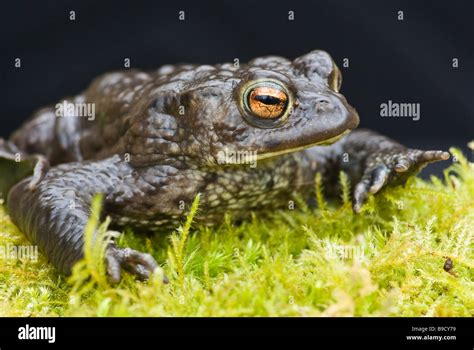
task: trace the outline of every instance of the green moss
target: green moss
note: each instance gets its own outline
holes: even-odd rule
[[[73,276],[65,281],[41,255],[37,262],[12,259],[0,255],[0,316],[160,316],[346,316],[474,316],[474,164],[470,163],[456,150],[451,150],[459,160],[445,171],[444,179],[433,178],[430,182],[415,178],[410,180],[405,187],[389,188],[379,196],[371,197],[360,215],[353,214],[350,205],[350,189],[346,177],[341,175],[342,192],[340,201],[335,204],[326,202],[322,195],[320,179],[316,180],[318,209],[311,209],[298,200],[295,210],[284,210],[273,213],[269,218],[256,217],[240,225],[234,225],[229,217],[220,227],[211,229],[192,225],[192,219],[198,208],[199,196],[195,201],[187,220],[175,233],[147,238],[128,231],[119,237],[119,243],[152,254],[163,267],[170,280],[169,285],[162,285],[160,272],[147,283],[138,282],[126,273],[119,286],[111,286],[105,277],[101,256],[107,241],[117,233],[107,232],[108,221],[99,226],[101,240],[93,245],[91,234],[98,225],[99,199],[94,204],[94,214],[86,231],[86,258],[75,266]],[[1,208],[0,213],[0,246],[29,244]],[[448,256],[455,266],[449,273],[442,268]]]

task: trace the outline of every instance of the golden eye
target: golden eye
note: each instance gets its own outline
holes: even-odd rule
[[[342,84],[342,75],[340,71],[336,65],[334,63],[333,68],[333,70],[328,77],[328,84],[330,88],[331,89],[336,92],[339,92]]]
[[[275,119],[284,115],[288,105],[288,96],[286,92],[276,84],[272,83],[264,83],[251,87],[246,94],[246,104],[249,110],[254,116],[264,119]]]

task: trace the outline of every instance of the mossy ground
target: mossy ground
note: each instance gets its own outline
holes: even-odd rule
[[[141,284],[126,274],[119,286],[110,286],[104,275],[100,257],[104,246],[89,246],[85,260],[76,266],[73,276],[68,280],[58,275],[41,255],[38,262],[9,259],[0,256],[0,316],[303,316],[474,316],[474,165],[457,153],[459,162],[450,166],[442,180],[434,178],[429,182],[414,177],[406,186],[388,189],[378,196],[372,197],[359,215],[352,214],[346,181],[341,177],[345,189],[340,202],[328,204],[319,194],[319,208],[311,209],[298,201],[295,209],[278,211],[268,218],[256,218],[235,226],[230,219],[214,230],[190,225],[190,220],[170,236],[145,237],[127,232],[118,239],[120,244],[151,253],[163,267],[170,280],[169,285],[162,285],[159,273],[149,282]],[[29,243],[0,208],[0,245],[24,245]],[[455,267],[448,273],[443,268],[448,256]],[[92,219],[88,232],[97,224]],[[338,249],[343,249],[344,255],[338,254]],[[107,230],[102,224],[102,235]]]

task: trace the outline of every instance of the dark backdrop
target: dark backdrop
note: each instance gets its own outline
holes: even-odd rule
[[[267,0],[214,2],[152,1],[9,1],[1,5],[1,120],[0,137],[6,137],[37,108],[55,102],[64,96],[78,93],[98,74],[111,70],[122,69],[124,57],[129,57],[134,68],[153,69],[163,64],[180,62],[211,63],[231,61],[237,57],[243,62],[256,56],[275,54],[293,58],[316,48],[327,50],[341,68],[344,78],[342,92],[359,112],[362,126],[377,130],[412,146],[446,148],[453,144],[461,147],[474,138],[474,10],[473,1],[366,1],[316,0],[303,2]],[[416,102],[421,104],[421,120],[416,122],[405,118],[380,118],[380,104],[389,100],[396,102]],[[15,57],[22,58],[22,69],[13,68]],[[350,68],[342,68],[342,58],[350,58]],[[69,21],[69,10],[76,11],[76,21]],[[452,68],[452,58],[459,58],[459,69]],[[185,21],[178,21],[179,10],[185,10]],[[289,10],[295,11],[295,21],[288,21]],[[397,21],[398,10],[404,11],[404,21]]]

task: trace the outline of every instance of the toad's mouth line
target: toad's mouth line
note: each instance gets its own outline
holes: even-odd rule
[[[344,132],[329,139],[311,144],[306,145],[294,148],[287,149],[279,151],[273,152],[263,153],[257,154],[257,158],[256,156],[257,161],[274,157],[279,156],[285,154],[292,153],[306,149],[315,146],[319,146],[328,145],[332,144],[336,142],[344,136],[348,134],[348,133],[352,131],[352,129],[348,129],[344,131]]]

